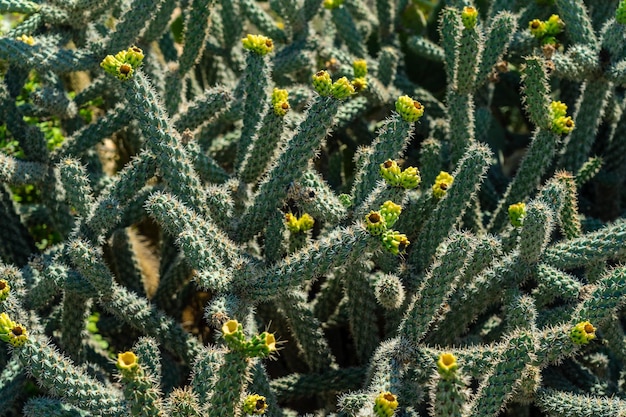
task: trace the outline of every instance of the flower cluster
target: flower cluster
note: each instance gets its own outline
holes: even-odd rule
[[[574,326],[570,332],[570,338],[574,344],[581,345],[587,344],[596,337],[595,332],[596,328],[588,321],[583,321],[585,322],[580,322]]]
[[[266,398],[260,395],[256,394],[252,394],[247,396],[244,400],[242,410],[243,408],[243,412],[249,415],[259,415],[264,414],[266,409],[267,409],[267,405]]]
[[[566,116],[567,105],[559,101],[554,101],[550,103],[550,116],[552,123],[551,129],[554,133],[559,134],[569,134],[573,130],[575,126],[574,122],[570,116]]]
[[[286,115],[290,108],[288,100],[288,91],[284,89],[274,88],[271,99],[272,106],[275,114],[278,116],[282,117]]]
[[[272,51],[274,46],[272,39],[262,35],[258,35],[248,34],[247,37],[242,39],[243,48],[247,50],[262,56],[266,55]]]
[[[32,46],[35,44],[35,40],[32,36],[26,35],[22,35],[16,38],[18,40],[31,46]]]
[[[400,206],[390,201],[387,201],[381,205],[380,210],[371,212],[365,216],[365,223],[367,231],[374,236],[380,236],[382,243],[386,250],[395,255],[404,252],[406,248],[410,243],[405,234],[390,229],[396,222],[402,210]]]
[[[445,196],[446,192],[453,183],[454,179],[450,174],[442,170],[435,179],[435,183],[432,188],[433,192],[433,196],[438,199],[440,199]]]
[[[415,189],[421,182],[421,177],[418,169],[414,167],[409,167],[404,170],[400,169],[396,161],[389,159],[380,165],[380,174],[390,186],[401,187],[407,189]]]
[[[3,279],[0,279],[0,302],[2,302],[6,300],[9,296],[10,292],[10,288],[11,288],[7,281]]]
[[[0,313],[0,340],[10,343],[13,347],[20,347],[24,345],[28,340],[28,333],[25,327],[19,324],[12,321],[6,313]]]
[[[133,73],[142,63],[144,56],[142,50],[139,48],[134,46],[122,51],[118,52],[115,56],[109,55],[101,62],[100,66],[108,73],[123,81],[132,78]]]
[[[395,109],[406,122],[416,122],[423,116],[424,112],[424,108],[420,102],[416,100],[414,100],[410,97],[405,95],[398,98],[395,104]]]
[[[312,229],[315,222],[313,218],[307,213],[302,214],[302,215],[299,219],[294,215],[288,212],[285,216],[285,222],[288,229],[293,233],[305,232]]]
[[[357,92],[357,89],[361,90],[366,87],[366,82],[364,77],[361,79],[356,79],[351,82],[345,77],[341,77],[333,83],[331,76],[326,70],[320,70],[312,76],[312,80],[313,86],[319,95],[324,97],[331,96],[339,100],[344,100]]]
[[[558,15],[554,14],[546,21],[542,21],[538,19],[535,19],[529,22],[529,29],[532,35],[540,41],[542,45],[558,45],[558,42],[556,38],[563,30],[565,25]]]
[[[276,341],[274,333],[264,332],[247,339],[243,331],[243,327],[237,320],[228,320],[222,327],[222,336],[229,348],[234,351],[242,352],[248,357],[259,357],[264,358],[269,356],[273,353],[277,351]]]

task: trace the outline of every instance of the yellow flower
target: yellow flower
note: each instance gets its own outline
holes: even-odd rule
[[[242,43],[244,48],[250,51],[258,54],[263,56],[269,53],[273,50],[273,43],[272,39],[262,35],[256,35],[248,34],[247,37],[242,39]]]
[[[450,174],[442,170],[436,178],[435,183],[432,188],[433,192],[433,196],[438,199],[442,198],[446,193],[449,188],[453,183],[454,179]]]
[[[455,356],[451,353],[445,353],[440,354],[437,364],[438,371],[441,376],[445,378],[449,378],[449,377],[453,376],[458,367],[457,361]]]
[[[137,356],[131,351],[126,351],[128,352],[119,353],[116,365],[118,369],[124,372],[132,371],[138,367]]]
[[[257,394],[253,394],[247,396],[244,401],[243,406],[243,412],[249,415],[259,415],[263,414],[267,408],[266,398]]]
[[[596,328],[588,321],[583,321],[585,322],[580,322],[573,327],[570,333],[570,338],[573,343],[580,345],[587,344],[596,337],[595,332]]]
[[[405,95],[398,98],[395,104],[396,110],[406,122],[414,122],[420,119],[424,113],[424,108],[420,102],[412,99],[411,97]]]
[[[389,392],[383,392],[378,395],[375,400],[374,412],[377,417],[391,417],[394,413],[399,404],[395,395]]]

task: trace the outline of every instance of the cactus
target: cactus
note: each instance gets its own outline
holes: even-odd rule
[[[0,0],[0,286],[0,414],[32,416],[298,416],[498,416],[605,416],[625,414],[623,301],[626,294],[626,224],[623,213],[626,144],[626,0],[461,1],[457,0],[131,0]]]

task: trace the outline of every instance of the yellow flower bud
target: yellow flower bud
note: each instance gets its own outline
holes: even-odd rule
[[[420,119],[424,113],[424,109],[420,102],[412,99],[411,97],[405,95],[398,98],[395,104],[396,110],[406,122],[414,122]]]
[[[477,22],[478,15],[478,11],[473,7],[469,6],[464,8],[461,15],[462,22],[464,26],[467,30],[474,28]]]
[[[269,53],[273,50],[273,43],[272,39],[262,35],[256,35],[248,34],[247,37],[242,39],[242,43],[244,48],[252,52],[263,56]]]

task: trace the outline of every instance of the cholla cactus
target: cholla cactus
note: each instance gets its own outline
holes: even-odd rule
[[[435,416],[541,415],[625,415],[623,299],[626,295],[624,196],[626,145],[626,2],[593,0],[479,1],[291,0],[0,0],[3,23],[0,38],[0,335],[0,401],[4,415],[194,416],[225,417],[264,415]]]

